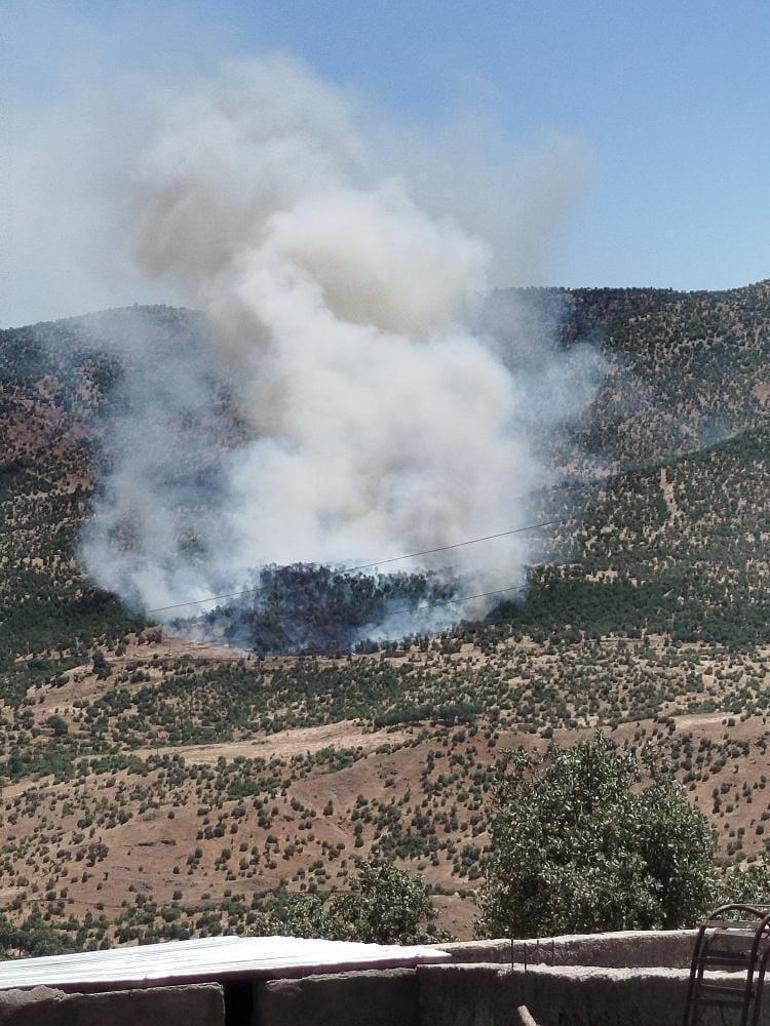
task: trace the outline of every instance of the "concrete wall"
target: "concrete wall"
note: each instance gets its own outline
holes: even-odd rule
[[[439,946],[453,955],[453,960],[463,964],[480,962],[505,964],[586,965],[622,968],[663,966],[674,968],[689,968],[696,933],[695,929],[670,931],[629,931],[595,934],[558,936],[551,938],[512,941],[505,939],[447,943]]]
[[[411,969],[371,970],[266,982],[256,985],[254,1026],[361,1026],[419,1026],[420,1019],[417,974]]]
[[[224,1004],[222,988],[213,984],[170,987],[86,994],[70,994],[44,987],[22,990],[0,991],[0,1026],[224,1026]]]
[[[420,1005],[420,1026],[519,1026],[516,1010],[522,1004],[528,1007],[539,1026],[682,1026],[689,974],[682,969],[646,968],[635,970],[592,967],[537,967],[527,972],[480,964],[421,967],[417,970]],[[725,1022],[738,1022],[733,1013],[727,1012],[726,1020],[719,1009],[713,1008],[698,1021],[704,1026],[724,1026]],[[758,1025],[770,1026],[770,991]],[[713,974],[727,981],[729,974]]]
[[[628,969],[576,966],[537,966],[527,970],[503,968],[497,963],[426,965],[415,970],[376,971],[270,982],[261,986],[253,1026],[519,1026],[516,1008],[526,1004],[539,1026],[682,1026],[689,972],[681,969],[653,968]],[[725,1026],[718,1008],[701,1020],[702,1026]],[[767,1004],[758,1026],[770,1026],[770,989]]]
[[[409,969],[369,970],[245,984],[245,1002],[229,1006],[228,1023],[234,1026],[518,1026],[516,1008],[527,1005],[540,1026],[681,1026],[689,974],[687,967],[693,943],[692,930],[645,934],[633,933],[563,937],[513,943],[514,965],[510,965],[511,942],[497,941],[447,945],[455,961]],[[218,1026],[224,1026],[225,1017],[222,988],[216,985],[197,985],[92,994],[67,994],[45,988],[0,992],[0,1026]],[[770,982],[765,1004],[758,1026],[770,1026]],[[702,1026],[724,1026],[719,1009]]]
[[[443,945],[453,955],[453,963],[421,966],[414,970],[371,971],[273,982],[257,985],[253,1026],[498,1026],[519,1026],[516,1009],[526,1004],[540,1026],[682,1026],[695,931],[668,931],[651,933],[634,932],[550,938],[538,941],[516,941],[513,946],[514,962],[511,966],[511,942],[504,940]],[[702,1019],[703,1026],[725,1026],[720,1010],[716,1009]],[[770,1026],[770,984],[759,1026]],[[729,974],[711,974],[729,980]]]

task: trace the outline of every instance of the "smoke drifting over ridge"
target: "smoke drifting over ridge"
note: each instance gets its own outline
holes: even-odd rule
[[[148,610],[249,586],[258,567],[308,561],[342,566],[444,545],[526,524],[531,514],[527,497],[553,481],[541,443],[583,411],[598,376],[596,359],[587,350],[558,351],[542,329],[509,320],[507,340],[481,327],[494,255],[489,245],[463,226],[461,213],[418,202],[408,167],[382,177],[363,119],[343,96],[292,60],[278,58],[228,67],[221,77],[166,97],[139,158],[129,194],[135,258],[144,274],[173,286],[205,312],[207,327],[200,338],[154,359],[151,341],[136,341],[121,414],[112,425],[109,470],[81,545],[81,556],[93,580]],[[465,594],[523,584],[528,550],[527,536],[522,535],[398,565],[403,570],[430,569],[458,581]],[[484,609],[461,605],[426,610],[379,627],[382,632],[430,629]]]

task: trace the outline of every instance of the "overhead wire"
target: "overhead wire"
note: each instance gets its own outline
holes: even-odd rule
[[[350,574],[422,556],[454,550],[471,545],[511,536],[544,527],[552,526],[564,521],[567,517],[563,516],[515,528],[446,545],[385,558],[354,566],[341,568],[340,572]],[[217,602],[239,598],[251,594],[256,590],[254,586],[235,592],[208,596],[198,599],[169,604],[164,606],[152,608],[145,611],[147,615],[165,612],[180,608],[212,602]],[[449,601],[469,601],[474,598],[488,597],[486,593],[478,595],[438,601],[442,603]],[[487,594],[495,594],[522,589],[518,586]]]
[[[555,525],[570,519],[570,515],[567,514],[544,521],[473,538],[450,544],[384,558],[348,567],[340,567],[340,573],[354,573],[409,559],[458,549],[466,546],[506,537],[536,529]],[[252,586],[232,593],[207,596],[199,599],[170,604],[145,610],[146,615],[159,613],[194,605],[200,605],[208,602],[221,601],[243,597],[254,592],[256,586]],[[599,482],[603,485],[623,476],[623,470],[605,475]]]
[[[338,572],[346,574],[359,572],[405,560],[459,549],[468,546],[515,535],[540,528],[554,526],[572,518],[568,514],[547,520],[428,549],[388,557],[349,567],[340,567]],[[387,615],[392,615],[402,612],[413,612],[417,609],[429,606],[469,602],[473,600],[527,590],[525,585],[518,585],[465,596],[455,596],[443,599],[419,599],[418,604],[389,610]],[[211,602],[219,602],[244,597],[255,592],[257,586],[253,586],[230,593],[206,596],[202,598],[170,604],[145,610],[146,615],[161,613]],[[596,483],[601,487],[611,486],[615,480],[624,477],[630,468],[624,467],[601,477]]]
[[[404,612],[409,613],[419,612],[423,608],[440,605],[463,604],[474,600],[517,592],[522,592],[526,590],[526,585],[519,585],[470,595],[459,595],[441,599],[431,599],[417,600],[416,604],[387,610],[386,617],[390,617]]]

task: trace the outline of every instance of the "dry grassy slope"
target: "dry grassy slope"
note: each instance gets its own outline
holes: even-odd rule
[[[490,771],[497,749],[515,744],[545,749],[548,730],[533,733],[516,724],[494,726],[482,715],[473,727],[424,723],[374,730],[368,721],[347,721],[204,744],[143,746],[128,759],[104,755],[89,767],[86,758],[64,777],[49,774],[8,784],[3,797],[2,818],[5,845],[0,882],[3,903],[39,901],[56,920],[102,913],[115,923],[111,935],[134,928],[161,937],[168,926],[153,906],[180,905],[172,927],[196,930],[202,908],[215,909],[225,927],[244,928],[251,897],[285,883],[294,888],[340,886],[354,859],[374,851],[392,855],[441,890],[442,926],[464,936],[472,930],[473,904],[463,898],[478,882],[479,858],[488,841],[484,814],[489,798]],[[640,747],[651,740],[717,827],[724,852],[749,854],[764,848],[764,823],[770,816],[770,796],[765,790],[768,732],[765,716],[729,718],[723,713],[682,712],[714,691],[714,670],[737,677],[749,666],[747,658],[736,658],[718,668],[704,648],[686,651],[700,671],[701,690],[667,703],[663,718],[622,723],[612,732],[620,743]],[[68,689],[45,686],[35,689],[35,716],[57,712],[71,723],[70,741],[76,740],[77,721]],[[643,651],[630,641],[626,647],[634,664],[653,664],[653,677],[670,673],[662,646]],[[95,680],[84,667],[73,670],[91,701],[115,688],[109,680]],[[164,643],[137,646],[131,661],[152,669],[167,654]],[[556,743],[567,743],[591,729],[588,725],[554,731]],[[461,656],[472,665],[489,656],[467,646]],[[226,914],[221,912],[224,897],[243,896]],[[547,657],[533,645],[528,652],[535,665]],[[152,686],[163,689],[163,672]],[[752,657],[764,663],[767,651]]]
[[[138,315],[158,332],[158,352],[199,329],[195,316],[158,307],[0,334],[0,691],[3,771],[0,901],[19,917],[35,905],[84,943],[248,927],[250,898],[285,881],[292,888],[340,886],[356,859],[371,852],[386,853],[436,886],[444,927],[468,936],[483,850],[492,762],[501,745],[566,743],[600,724],[636,747],[651,739],[715,824],[725,856],[740,857],[764,847],[768,681],[767,582],[767,449],[764,423],[770,294],[765,284],[729,293],[684,295],[643,290],[600,290],[557,295],[568,311],[561,330],[567,344],[588,335],[602,345],[610,361],[609,378],[577,440],[603,462],[632,467],[598,486],[577,485],[558,497],[569,520],[551,541],[562,561],[536,568],[526,605],[502,611],[498,621],[403,650],[342,659],[263,659],[171,639],[129,617],[110,596],[88,589],[71,555],[90,500],[94,456],[121,371],[118,357],[100,355],[101,337],[120,338]],[[554,293],[533,292],[527,302],[553,305]],[[453,723],[451,705],[468,721]]]

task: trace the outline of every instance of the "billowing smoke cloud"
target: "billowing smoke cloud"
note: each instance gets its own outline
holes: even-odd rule
[[[113,424],[109,473],[82,543],[82,556],[93,580],[149,610],[247,586],[255,567],[304,561],[348,566],[380,557],[433,548],[528,523],[533,494],[554,478],[543,455],[553,434],[585,407],[598,369],[590,353],[559,351],[531,318],[508,318],[509,338],[482,326],[494,252],[463,223],[462,211],[418,202],[426,182],[413,187],[408,159],[397,174],[392,153],[384,176],[362,111],[302,66],[283,57],[228,68],[222,76],[163,98],[128,192],[135,257],[144,273],[177,289],[205,313],[206,327],[194,342],[141,353],[127,374],[122,412]],[[466,593],[523,584],[528,548],[525,534],[397,565],[400,570],[451,565]]]

